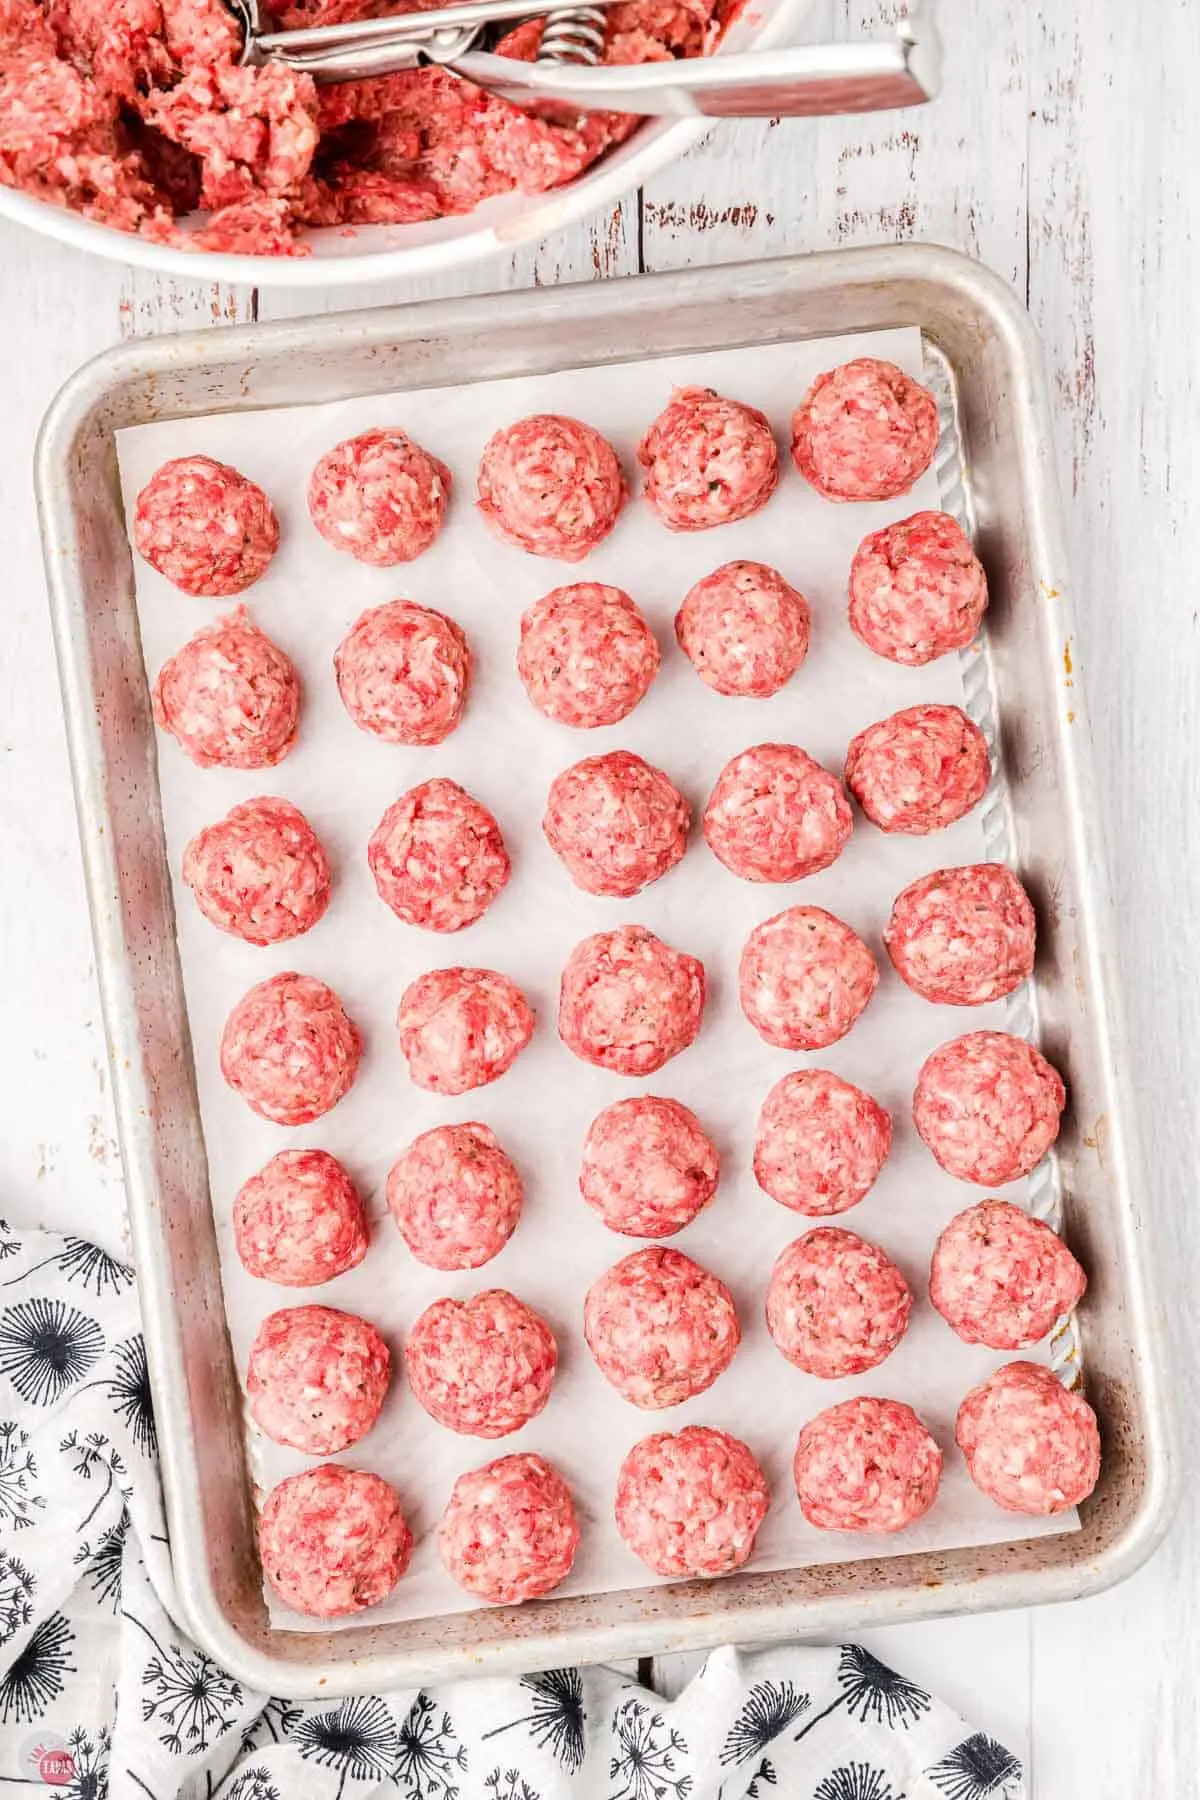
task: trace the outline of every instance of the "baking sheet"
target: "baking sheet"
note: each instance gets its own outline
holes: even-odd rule
[[[679,383],[703,382],[764,408],[784,444],[790,411],[815,373],[853,355],[878,354],[922,375],[920,333],[905,330],[701,355],[314,407],[166,422],[118,434],[125,505],[166,457],[200,451],[234,463],[268,490],[280,516],[284,543],[268,574],[246,597],[254,618],[294,658],[306,690],[300,744],[279,768],[259,773],[195,769],[170,740],[160,740],[160,782],[230,1327],[240,1368],[261,1318],[275,1306],[320,1301],[370,1316],[398,1349],[413,1320],[435,1297],[506,1285],[546,1315],[560,1343],[560,1369],[550,1406],[524,1430],[495,1444],[456,1436],[427,1418],[398,1375],[378,1426],[339,1461],[377,1470],[396,1485],[419,1542],[410,1573],[372,1619],[426,1617],[475,1606],[443,1573],[430,1535],[458,1473],[513,1449],[538,1450],[556,1461],[577,1494],[584,1543],[563,1594],[635,1588],[655,1581],[615,1534],[610,1503],[620,1459],[642,1434],[696,1422],[736,1431],[763,1461],[775,1498],[749,1567],[762,1570],[1015,1539],[1076,1528],[1074,1513],[1049,1522],[1005,1516],[975,1491],[953,1446],[953,1416],[964,1392],[1005,1358],[958,1342],[925,1297],[929,1250],[943,1223],[982,1193],[943,1174],[916,1137],[907,1108],[918,1064],[934,1045],[965,1030],[1013,1024],[1011,1003],[968,1011],[932,1007],[903,987],[881,948],[891,898],[920,873],[987,856],[981,811],[931,839],[888,838],[862,820],[835,867],[787,888],[744,884],[716,863],[698,834],[679,868],[631,901],[606,900],[575,891],[539,832],[543,799],[553,775],[580,756],[627,747],[665,768],[699,810],[726,758],[756,741],[794,740],[836,770],[855,731],[904,704],[962,700],[969,657],[906,671],[859,646],[845,622],[844,577],[865,532],[940,500],[933,472],[898,503],[836,507],[819,500],[788,466],[773,501],[755,517],[710,533],[673,537],[637,502],[584,566],[566,567],[497,544],[470,506],[479,451],[494,428],[533,410],[573,411],[606,432],[632,472],[638,435]],[[670,1094],[694,1108],[722,1150],[723,1180],[715,1202],[672,1243],[725,1278],[739,1303],[744,1342],[730,1369],[710,1391],[666,1413],[645,1414],[625,1403],[595,1370],[580,1331],[583,1295],[594,1276],[639,1245],[608,1232],[577,1196],[578,1152],[591,1117],[613,1099],[639,1091]],[[795,1066],[827,1066],[871,1091],[894,1114],[895,1148],[872,1194],[837,1222],[883,1245],[903,1269],[918,1296],[909,1333],[889,1361],[864,1377],[823,1384],[786,1364],[761,1322],[762,1295],[774,1256],[809,1223],[768,1201],[750,1171],[755,1114],[770,1085]],[[641,922],[704,961],[710,985],[704,1028],[696,1044],[652,1078],[634,1081],[587,1067],[560,1045],[553,1024],[559,970],[579,937],[619,922]],[[948,1454],[940,1499],[927,1517],[896,1540],[823,1534],[805,1524],[791,1491],[790,1462],[798,1425],[824,1407],[858,1392],[886,1394],[917,1406]],[[317,928],[292,944],[257,950],[219,933],[202,918],[177,874],[186,840],[234,804],[261,792],[282,795],[304,809],[329,851],[337,879],[332,906]],[[616,727],[578,734],[544,719],[531,708],[513,669],[520,614],[549,587],[580,577],[617,583],[635,595],[663,644],[664,666],[645,702]],[[220,1079],[216,1050],[228,1010],[251,984],[288,967],[321,976],[337,990],[365,1037],[365,1056],[356,1087],[330,1116],[291,1132],[256,1118]],[[378,899],[365,861],[366,842],[385,807],[405,788],[436,773],[461,781],[496,812],[514,860],[514,880],[481,922],[451,939],[407,928]],[[462,622],[476,658],[465,722],[442,747],[406,751],[357,731],[342,708],[332,676],[331,652],[361,609],[402,594],[443,609]],[[386,1217],[386,1170],[411,1137],[437,1123],[475,1118],[491,1124],[524,1173],[527,1211],[511,1244],[484,1270],[446,1276],[416,1264]],[[751,926],[787,904],[822,904],[849,921],[875,949],[883,978],[867,1013],[843,1042],[807,1057],[767,1047],[739,1013],[736,960]],[[445,533],[415,565],[371,570],[326,546],[307,520],[303,496],[309,468],[330,444],[369,425],[398,423],[450,465],[457,486]],[[330,1149],[358,1181],[377,1225],[366,1263],[323,1289],[284,1290],[251,1280],[234,1255],[230,1222],[237,1187],[279,1149],[301,1145]],[[683,592],[698,577],[735,556],[773,562],[806,593],[814,612],[812,651],[796,679],[772,700],[739,702],[710,693],[674,646],[671,621]],[[459,962],[499,967],[519,981],[539,1015],[536,1039],[501,1082],[451,1101],[409,1083],[393,1026],[399,993],[422,970]],[[137,595],[147,673],[229,604],[186,597],[138,561]],[[251,1465],[263,1491],[308,1460],[250,1431]],[[278,1605],[267,1591],[274,1623],[316,1628]],[[1026,1183],[1001,1192],[1027,1203]]]

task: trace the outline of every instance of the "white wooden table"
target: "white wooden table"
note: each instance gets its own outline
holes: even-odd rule
[[[1200,10],[1188,0],[943,0],[948,90],[934,109],[877,120],[731,126],[614,213],[513,261],[469,271],[472,289],[584,279],[914,236],[954,245],[989,262],[1026,298],[1043,337],[1059,411],[1060,456],[1121,939],[1134,1066],[1140,1070],[1150,1198],[1167,1272],[1163,1301],[1178,1317],[1180,1415],[1196,1409],[1200,1265],[1195,1098],[1200,1086],[1200,756],[1200,613],[1193,546],[1200,531],[1200,371],[1194,314],[1200,283],[1194,171],[1200,164]],[[0,1212],[119,1242],[121,1185],[30,484],[32,438],[51,393],[83,359],[122,336],[344,306],[354,295],[283,296],[157,281],[0,227],[0,295],[9,347],[0,376],[0,842],[0,996]],[[1036,1800],[1113,1800],[1194,1793],[1200,1764],[1200,1519],[1187,1501],[1169,1543],[1146,1570],[1114,1593],[1067,1608],[910,1627],[879,1634],[878,1648],[1029,1757]],[[813,27],[850,35],[896,13],[894,0],[824,0]],[[363,300],[419,297],[392,287]],[[679,1666],[659,1671],[665,1686],[687,1673]]]

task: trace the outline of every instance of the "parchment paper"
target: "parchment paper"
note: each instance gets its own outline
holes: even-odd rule
[[[679,383],[703,383],[763,408],[786,446],[790,413],[814,375],[853,355],[878,354],[922,375],[919,332],[900,330],[291,409],[163,423],[121,433],[119,451],[126,505],[165,458],[198,451],[231,462],[266,488],[280,516],[284,542],[267,576],[246,595],[254,619],[293,657],[305,685],[300,744],[275,771],[197,770],[170,739],[159,739],[160,780],[230,1328],[239,1368],[262,1317],[278,1306],[317,1301],[364,1314],[386,1332],[398,1374],[378,1425],[344,1459],[394,1482],[419,1542],[410,1572],[372,1619],[432,1616],[475,1606],[443,1573],[431,1535],[457,1474],[511,1450],[539,1450],[559,1465],[577,1496],[584,1541],[563,1595],[647,1586],[655,1580],[617,1536],[610,1508],[619,1462],[641,1435],[697,1422],[735,1431],[763,1462],[775,1496],[750,1568],[765,1569],[1006,1540],[1077,1527],[1075,1515],[1040,1522],[1005,1515],[973,1489],[952,1439],[956,1407],[967,1390],[1006,1358],[961,1344],[927,1303],[927,1260],[940,1227],[983,1192],[944,1175],[915,1135],[908,1106],[919,1063],[938,1043],[969,1029],[1005,1026],[1006,1007],[936,1008],[912,994],[892,971],[880,939],[895,893],[928,870],[986,858],[979,813],[930,838],[887,837],[859,816],[848,848],[832,869],[786,888],[743,883],[718,864],[696,830],[686,858],[668,877],[627,902],[577,892],[540,834],[540,814],[552,776],[578,758],[621,746],[665,768],[699,811],[727,757],[757,741],[793,740],[838,773],[852,734],[905,704],[963,700],[963,664],[954,657],[911,671],[872,656],[851,634],[845,616],[846,570],[863,534],[940,501],[934,473],[894,504],[832,505],[818,498],[787,463],[777,494],[757,517],[714,531],[675,537],[634,499],[606,544],[573,569],[497,544],[472,507],[477,457],[492,430],[534,410],[573,412],[606,432],[634,477],[636,441]],[[577,1193],[578,1152],[591,1117],[612,1100],[638,1091],[668,1094],[693,1107],[720,1147],[724,1174],[716,1200],[672,1243],[725,1278],[738,1302],[745,1338],[732,1366],[710,1391],[667,1413],[643,1413],[620,1398],[595,1369],[581,1334],[582,1298],[592,1279],[639,1244],[608,1232]],[[809,1225],[758,1190],[750,1166],[756,1113],[771,1084],[795,1066],[827,1066],[877,1096],[895,1118],[895,1148],[870,1196],[836,1222],[884,1246],[917,1294],[910,1332],[887,1363],[862,1378],[823,1383],[791,1367],[768,1339],[762,1294],[776,1254]],[[547,1317],[560,1343],[560,1373],[548,1408],[520,1433],[494,1443],[454,1435],[427,1418],[399,1374],[401,1341],[421,1310],[441,1294],[465,1296],[489,1286],[508,1286]],[[652,1078],[635,1081],[587,1067],[561,1045],[554,1024],[559,971],[579,938],[620,922],[641,922],[705,962],[710,994],[698,1042]],[[801,1518],[789,1473],[798,1427],[817,1411],[860,1392],[914,1404],[947,1452],[942,1493],[927,1518],[895,1539],[819,1533]],[[288,797],[308,815],[335,865],[335,899],[318,927],[289,945],[254,949],[208,925],[177,877],[185,842],[235,803],[264,792]],[[645,701],[617,727],[580,733],[545,720],[530,706],[513,666],[521,612],[549,588],[580,577],[613,582],[631,591],[661,639],[664,667]],[[229,1009],[254,982],[292,967],[330,982],[365,1036],[364,1062],[349,1097],[315,1125],[290,1131],[256,1118],[219,1076],[218,1040]],[[512,883],[481,922],[450,939],[403,925],[375,894],[365,846],[385,807],[409,786],[436,773],[458,780],[496,812],[515,862]],[[403,595],[450,612],[469,634],[476,668],[464,724],[440,748],[404,750],[357,730],[343,710],[332,675],[331,653],[361,609]],[[448,1276],[419,1266],[391,1224],[382,1195],[389,1165],[415,1134],[437,1123],[475,1118],[493,1126],[526,1179],[526,1212],[512,1242],[483,1270]],[[811,1056],[769,1048],[740,1014],[735,987],[739,952],[753,924],[796,902],[821,904],[847,920],[875,950],[883,978],[869,1009],[844,1041]],[[430,552],[400,570],[369,569],[327,546],[308,521],[303,495],[311,465],[334,442],[372,425],[398,424],[450,465],[456,485],[446,530]],[[323,1146],[342,1160],[360,1185],[375,1221],[373,1247],[361,1267],[320,1290],[285,1290],[247,1277],[232,1248],[231,1207],[239,1185],[281,1148]],[[776,564],[813,605],[812,651],[794,681],[768,701],[723,699],[704,687],[673,641],[672,616],[690,583],[735,556]],[[500,1082],[453,1101],[422,1093],[409,1082],[393,1024],[400,991],[422,970],[458,963],[498,967],[519,981],[538,1013],[535,1041]],[[229,603],[185,597],[135,558],[147,675]],[[262,1492],[307,1461],[251,1431],[252,1466]],[[312,1629],[268,1595],[276,1623]]]

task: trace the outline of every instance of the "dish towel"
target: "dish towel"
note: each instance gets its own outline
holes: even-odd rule
[[[1008,1750],[859,1646],[789,1648],[749,1655],[717,1650],[677,1701],[667,1702],[618,1671],[599,1666],[322,1702],[298,1702],[247,1691],[177,1627],[144,1346],[132,1271],[84,1239],[14,1231],[0,1221],[0,1789],[37,1783],[72,1800],[356,1800],[386,1795],[396,1800],[1025,1800],[1022,1766]]]

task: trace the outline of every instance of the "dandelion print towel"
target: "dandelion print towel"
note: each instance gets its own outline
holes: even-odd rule
[[[17,1235],[0,1221],[0,1788],[43,1785],[63,1800],[468,1800],[1026,1800],[1021,1765],[1009,1751],[859,1646],[714,1653],[680,1698],[670,1704],[611,1668],[575,1669],[329,1702],[296,1702],[247,1691],[176,1627],[145,1356],[132,1271],[83,1240],[34,1232]]]

